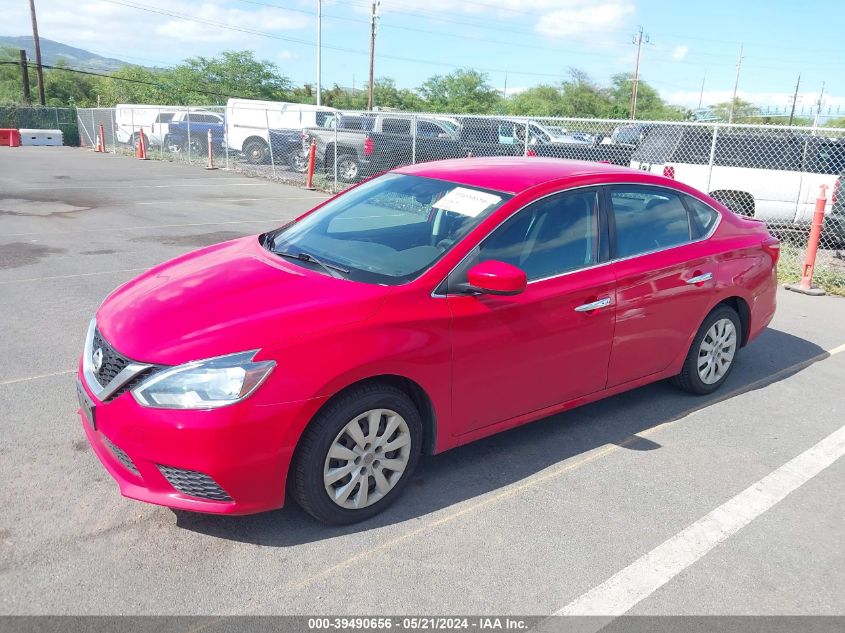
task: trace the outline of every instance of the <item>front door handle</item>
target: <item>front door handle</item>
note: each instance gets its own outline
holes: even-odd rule
[[[690,284],[698,284],[712,279],[712,273],[708,272],[687,279],[685,283]]]
[[[610,306],[612,302],[611,298],[606,297],[593,302],[580,305],[575,308],[575,312],[587,312],[599,309]]]

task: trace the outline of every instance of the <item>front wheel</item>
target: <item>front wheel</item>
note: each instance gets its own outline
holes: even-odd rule
[[[304,433],[292,468],[292,492],[299,505],[316,519],[328,524],[348,524],[367,519],[383,510],[398,497],[417,465],[421,453],[422,424],[419,412],[405,393],[389,385],[375,384],[352,388],[318,414]]]
[[[292,170],[298,173],[303,173],[307,171],[308,163],[308,155],[303,149],[295,149],[288,154],[288,163]]]
[[[694,394],[703,395],[714,392],[723,384],[733,367],[741,340],[741,323],[735,310],[726,305],[721,305],[712,311],[704,321],[694,339],[683,366],[681,373],[674,377],[672,381],[679,388]]]

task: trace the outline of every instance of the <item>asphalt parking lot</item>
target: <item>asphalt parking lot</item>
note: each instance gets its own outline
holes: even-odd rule
[[[770,328],[743,352],[724,389],[710,397],[691,397],[661,382],[424,460],[403,497],[383,515],[358,525],[336,529],[317,524],[295,506],[253,517],[216,517],[177,512],[124,499],[89,448],[76,413],[73,374],[89,318],[109,291],[148,267],[197,247],[272,228],[312,206],[325,195],[257,179],[180,164],[138,161],[69,148],[0,148],[0,545],[0,613],[5,614],[543,614],[589,611],[641,614],[845,614],[845,462],[841,456],[845,418],[845,299],[780,293],[778,313]]]

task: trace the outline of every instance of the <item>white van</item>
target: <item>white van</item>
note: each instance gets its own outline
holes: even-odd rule
[[[706,192],[736,213],[764,220],[773,226],[807,225],[811,221],[816,199],[822,183],[831,188],[845,168],[845,139],[814,136],[798,131],[778,130],[719,129],[714,140],[713,127],[655,125],[648,130],[632,154],[631,167],[664,175]],[[829,203],[825,213],[831,212]]]
[[[339,111],[330,107],[296,103],[266,101],[230,98],[226,104],[226,142],[228,150],[243,153],[251,164],[268,163],[270,156],[268,128],[274,130],[293,130],[300,131],[304,128],[326,126],[339,116]]]

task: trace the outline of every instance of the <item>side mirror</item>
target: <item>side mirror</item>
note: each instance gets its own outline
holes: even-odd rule
[[[524,291],[527,285],[527,278],[525,272],[517,267],[501,261],[489,260],[473,266],[467,273],[468,283],[463,285],[463,289],[469,292],[475,292],[483,294],[500,295],[515,295]]]

